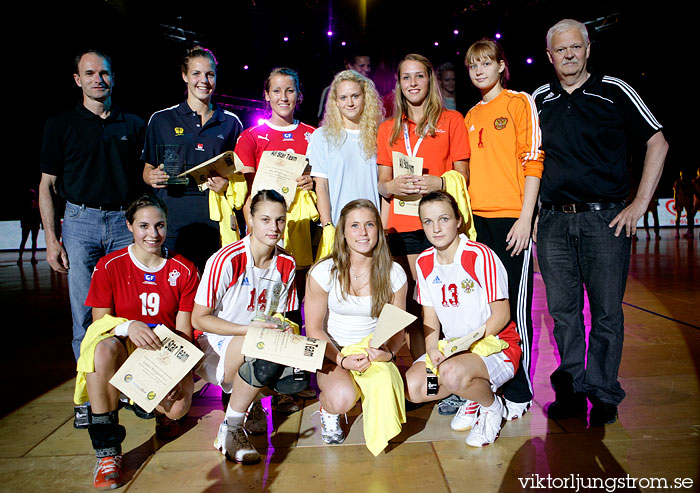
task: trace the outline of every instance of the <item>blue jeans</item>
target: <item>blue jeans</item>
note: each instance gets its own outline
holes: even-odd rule
[[[619,237],[614,237],[614,228],[607,227],[613,218],[622,211],[622,205],[611,210],[570,214],[542,209],[539,217],[537,250],[540,268],[546,289],[548,308],[554,322],[554,334],[561,360],[559,370],[569,373],[573,378],[575,392],[584,392],[602,401],[616,405],[626,396],[617,378],[622,354],[624,332],[624,321],[622,305],[629,265],[631,242],[622,232]],[[587,291],[591,315],[591,326],[587,353],[583,312],[584,304],[584,285]]]
[[[62,229],[62,242],[68,256],[69,264],[68,280],[70,301],[73,323],[73,335],[72,346],[76,361],[80,353],[80,346],[88,326],[92,323],[91,307],[85,306],[93,270],[98,260],[108,253],[127,246],[133,242],[133,234],[127,229],[124,211],[103,211],[73,204],[69,202],[66,205]]]

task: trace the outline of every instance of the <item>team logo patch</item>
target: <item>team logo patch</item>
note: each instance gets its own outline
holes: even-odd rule
[[[466,279],[461,282],[461,286],[463,290],[466,294],[470,294],[474,289],[474,281],[470,279]]]
[[[501,117],[494,120],[494,128],[497,130],[501,130],[505,128],[507,126],[508,120],[506,117]]]
[[[294,140],[293,138],[293,134],[291,133],[283,133],[283,140]]]
[[[144,274],[144,284],[156,284],[156,276],[155,274],[145,273]]]
[[[177,280],[180,276],[181,275],[179,271],[178,270],[174,270],[169,273],[168,278],[168,282],[172,287],[176,286],[177,282]]]
[[[197,143],[195,149],[197,151],[205,151],[204,146],[202,143]]]
[[[442,284],[442,282],[439,277],[440,276],[436,276],[432,283],[435,284]]]
[[[175,127],[174,130],[176,136],[182,136],[184,133],[184,129],[181,127]]]

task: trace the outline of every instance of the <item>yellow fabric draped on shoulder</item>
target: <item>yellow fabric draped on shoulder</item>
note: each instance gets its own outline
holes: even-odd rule
[[[442,175],[445,181],[445,191],[454,197],[465,222],[466,234],[471,241],[476,241],[476,234],[466,180],[462,174],[455,170],[450,170]]]
[[[333,247],[335,234],[336,230],[335,226],[329,223],[323,227],[321,239],[318,246],[316,258],[316,262],[330,255],[331,255]]]
[[[239,173],[235,173],[229,176],[229,184],[225,194],[216,193],[210,190],[209,194],[209,207],[210,219],[219,223],[222,247],[239,240],[240,236],[238,231],[231,228],[232,223],[231,219],[235,210],[241,209],[244,204],[248,191],[247,183],[243,174]]]
[[[406,423],[404,386],[402,378],[396,365],[392,362],[373,362],[367,370],[362,373],[350,371],[361,392],[364,434],[367,447],[375,457],[385,449],[391,439],[400,433],[402,423]],[[371,334],[359,342],[345,347],[340,351],[345,356],[352,354],[365,354],[372,336]]]
[[[118,325],[128,321],[128,319],[106,315],[100,319],[92,323],[88,328],[81,344],[80,356],[77,362],[77,372],[74,396],[74,404],[81,405],[89,400],[87,389],[86,374],[94,372],[94,355],[97,344],[103,340],[115,336],[111,331]],[[135,349],[135,345],[127,338],[126,343],[129,354]]]
[[[294,258],[298,269],[306,268],[313,264],[313,256],[310,232],[310,225],[312,221],[318,221],[320,217],[316,205],[316,194],[312,191],[307,191],[297,188],[295,197],[287,213],[284,235],[284,242],[285,248]]]

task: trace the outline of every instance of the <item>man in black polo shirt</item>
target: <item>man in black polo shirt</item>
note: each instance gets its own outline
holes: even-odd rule
[[[618,380],[624,333],[622,305],[630,257],[631,237],[636,232],[636,223],[645,211],[660,178],[668,146],[657,121],[634,90],[620,79],[588,73],[586,65],[590,50],[587,29],[579,22],[567,19],[555,24],[547,33],[547,52],[558,79],[536,90],[533,95],[539,112],[545,158],[540,194],[541,206],[536,235],[540,268],[546,286],[548,309],[555,322],[554,334],[562,362],[551,378],[557,397],[547,410],[552,419],[562,419],[586,413],[588,397],[593,405],[590,417],[592,426],[615,422],[617,415],[617,407],[625,395]],[[630,204],[624,203],[629,191],[627,160],[630,148],[645,144],[646,151],[641,182],[635,198]],[[587,353],[583,312],[584,285],[587,291],[591,313],[591,326]]]
[[[69,291],[73,323],[73,349],[76,361],[80,353],[80,345],[86,330],[92,321],[91,308],[84,306],[94,266],[101,257],[110,252],[129,245],[133,238],[127,228],[123,210],[127,202],[142,188],[140,154],[142,149],[145,131],[145,122],[135,115],[124,113],[112,103],[113,74],[110,59],[98,51],[87,51],[77,57],[74,78],[83,95],[82,103],[70,110],[48,120],[45,127],[41,159],[40,207],[47,245],[47,261],[56,272],[68,273]],[[65,213],[62,226],[58,214],[62,200],[66,200]]]

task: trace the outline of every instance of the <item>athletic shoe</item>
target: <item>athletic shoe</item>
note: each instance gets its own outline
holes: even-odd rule
[[[488,411],[481,406],[477,420],[465,441],[469,445],[475,447],[482,447],[492,443],[498,438],[503,420],[503,411],[498,412]],[[498,396],[496,399],[500,399]]]
[[[317,396],[316,390],[314,388],[308,387],[307,388],[295,394],[298,397],[302,399],[315,399]]]
[[[123,481],[121,467],[122,455],[118,455],[116,456],[110,456],[102,458],[98,458],[94,472],[94,487],[98,490],[106,490],[115,489],[121,486]]]
[[[73,424],[74,428],[79,429],[85,429],[89,427],[90,423],[91,408],[89,404],[86,403],[79,406],[74,406],[74,420]]]
[[[439,401],[438,406],[438,415],[455,415],[466,400],[455,394],[452,394]]]
[[[156,420],[155,433],[157,438],[161,440],[170,440],[176,438],[180,433],[180,420],[174,420],[169,418],[164,414],[156,414]],[[180,419],[184,420],[184,417]]]
[[[321,437],[324,442],[328,444],[341,444],[345,439],[345,435],[340,425],[339,414],[332,414],[327,412],[322,408],[320,409],[321,427]]]
[[[455,431],[465,431],[473,427],[478,417],[480,406],[477,402],[470,400],[465,400],[463,404],[460,406],[452,419],[450,426]]]
[[[245,464],[254,464],[260,462],[260,455],[249,441],[247,433],[243,426],[240,424],[236,426],[230,426],[224,421],[220,426],[214,445],[215,448],[225,455],[226,459],[235,462]]]
[[[574,393],[571,397],[567,399],[559,397],[547,407],[547,414],[550,419],[559,420],[577,417],[585,417],[587,410],[587,402],[585,393]]]
[[[246,413],[245,422],[245,428],[248,433],[252,435],[261,435],[267,432],[267,412],[263,407],[261,401],[257,400],[251,405]]]
[[[525,402],[520,403],[509,401],[508,399],[504,398],[505,403],[503,417],[508,421],[516,420],[522,417],[528,410],[532,404],[532,400]]]
[[[292,395],[280,394],[273,395],[271,401],[273,411],[274,410],[284,414],[291,414],[295,412],[298,412],[301,408],[295,399]]]
[[[147,412],[135,403],[128,399],[120,400],[119,407],[128,409],[132,411],[135,415],[141,419],[147,420],[155,418],[155,412]]]
[[[602,401],[596,398],[591,397],[592,407],[590,414],[590,426],[603,426],[606,424],[612,424],[617,420],[618,414],[616,405]]]

